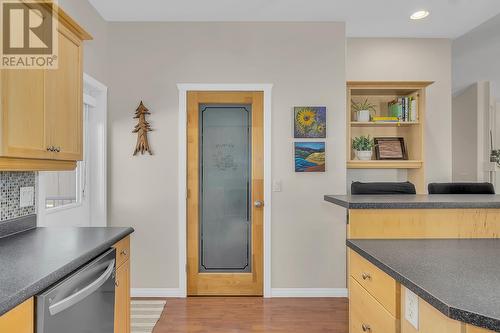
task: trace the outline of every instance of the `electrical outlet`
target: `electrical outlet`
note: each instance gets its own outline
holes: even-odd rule
[[[20,208],[32,206],[34,206],[34,187],[30,186],[32,187],[21,187],[20,190]]]
[[[272,188],[273,192],[281,192],[282,188],[281,180],[273,180],[272,184]]]
[[[411,291],[409,289],[405,288],[405,318],[418,332],[419,312],[419,300],[417,295]]]

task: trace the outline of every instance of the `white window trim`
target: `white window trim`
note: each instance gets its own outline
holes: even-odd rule
[[[186,200],[187,186],[186,180],[187,122],[187,110],[186,99],[188,91],[264,91],[264,203],[264,258],[264,298],[272,297],[271,288],[271,187],[271,110],[272,84],[177,84],[179,92],[178,126],[179,130],[178,163],[178,210],[179,266],[179,287],[176,293],[182,297],[187,297],[187,281],[186,266],[187,262],[186,239],[187,220],[186,207]]]

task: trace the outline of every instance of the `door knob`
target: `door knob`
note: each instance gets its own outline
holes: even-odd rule
[[[254,206],[257,208],[263,207],[264,206],[264,202],[259,200],[257,200],[254,202]]]

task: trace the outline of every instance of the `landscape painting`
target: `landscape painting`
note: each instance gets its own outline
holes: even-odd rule
[[[295,142],[295,172],[325,172],[325,142]]]
[[[326,107],[317,107],[310,106],[306,107],[294,107],[294,138],[326,138]]]

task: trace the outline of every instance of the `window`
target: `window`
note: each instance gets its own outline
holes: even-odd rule
[[[87,141],[87,129],[89,106],[84,103],[84,146],[83,161],[79,161],[75,170],[69,171],[44,172],[45,203],[45,208],[50,209],[59,208],[67,206],[72,206],[80,204],[85,194],[86,179],[87,171],[87,155],[86,151]]]
[[[54,208],[77,203],[78,201],[78,176],[77,178],[78,170],[73,171],[51,172],[46,173],[46,191],[45,206],[47,209]]]

